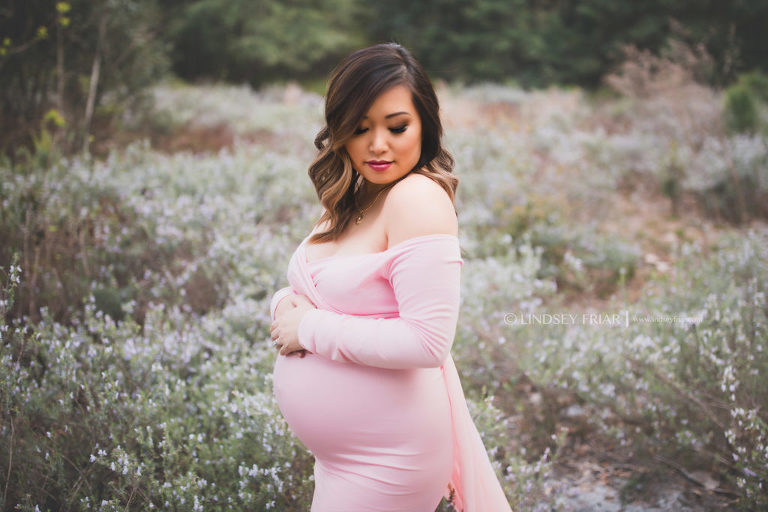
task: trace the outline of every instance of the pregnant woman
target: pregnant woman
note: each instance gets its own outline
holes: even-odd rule
[[[274,388],[279,408],[293,431],[315,457],[312,512],[433,512],[443,496],[462,512],[504,512],[510,509],[469,411],[450,351],[458,319],[461,260],[454,197],[458,179],[452,174],[453,158],[442,148],[438,101],[431,83],[418,62],[402,47],[391,42],[359,50],[343,61],[334,72],[326,92],[325,125],[314,142],[320,152],[308,171],[324,210],[316,225],[291,256],[287,274],[290,285],[276,292],[271,301],[271,336],[280,351],[274,367]]]

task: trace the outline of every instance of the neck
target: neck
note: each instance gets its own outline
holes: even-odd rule
[[[366,196],[374,196],[378,193],[385,188],[391,184],[376,184],[366,181],[362,190]]]
[[[359,206],[364,207],[370,203],[380,192],[390,184],[375,184],[365,180],[364,181],[360,189],[360,200]]]
[[[361,196],[364,198],[369,198],[371,199],[384,189],[389,188],[405,177],[401,177],[393,182],[382,184],[376,184],[364,179],[361,188]]]

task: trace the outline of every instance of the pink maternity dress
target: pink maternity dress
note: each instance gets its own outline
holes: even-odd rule
[[[280,411],[296,435],[315,457],[314,476],[315,488],[310,512],[434,512],[442,497],[452,495],[455,508],[463,512],[507,512],[511,510],[469,412],[451,352],[458,317],[461,257],[457,237],[445,233],[413,237],[378,253],[326,257],[308,262],[305,250],[308,235],[291,255],[287,275],[290,286],[275,292],[270,305],[272,319],[279,301],[291,293],[305,294],[317,307],[304,315],[298,329],[299,344],[309,351],[305,357],[277,355],[273,376],[274,390]]]

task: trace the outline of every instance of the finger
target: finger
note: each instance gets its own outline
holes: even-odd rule
[[[302,295],[300,296],[306,303],[311,304],[314,306],[314,302],[306,295]]]

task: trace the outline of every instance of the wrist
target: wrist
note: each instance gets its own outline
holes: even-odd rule
[[[312,334],[313,330],[313,323],[317,317],[317,315],[321,311],[315,308],[310,308],[302,315],[297,328],[297,337],[299,345],[304,349],[314,353],[315,349],[314,339]]]
[[[273,319],[276,319],[280,314],[282,309],[285,309],[286,305],[285,300],[292,294],[286,294],[286,295],[280,298],[276,303],[274,308],[274,312]]]

